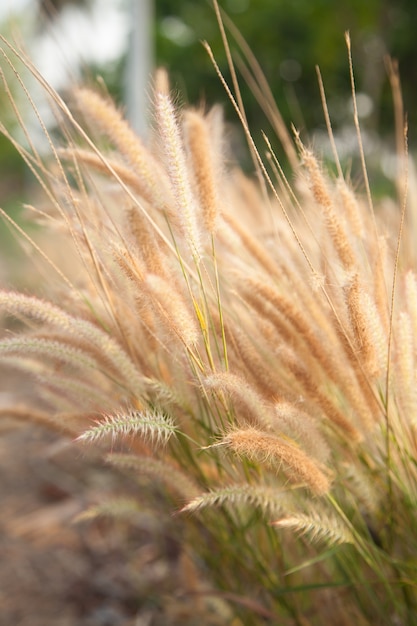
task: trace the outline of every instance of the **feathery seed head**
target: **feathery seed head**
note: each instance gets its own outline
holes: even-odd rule
[[[187,111],[184,117],[184,125],[192,169],[196,183],[197,192],[201,208],[204,227],[208,233],[213,233],[216,228],[217,218],[219,211],[219,206],[218,187],[216,177],[217,172],[214,161],[213,147],[210,140],[210,130],[205,119],[195,111]]]
[[[152,445],[165,445],[176,429],[172,418],[156,411],[146,411],[128,410],[128,411],[116,413],[112,415],[106,415],[102,420],[96,421],[96,425],[83,432],[78,438],[78,440],[90,443],[94,443],[106,437],[110,437],[113,440],[120,437],[133,436],[139,436]]]
[[[177,209],[177,213],[182,225],[183,236],[197,262],[200,258],[201,254],[200,235],[198,226],[196,201],[193,195],[182,141],[175,110],[168,95],[161,93],[156,93],[156,113],[160,136],[163,143],[163,156],[170,180],[173,194]]]
[[[249,428],[232,431],[224,438],[224,444],[238,455],[271,467],[278,471],[282,469],[291,482],[301,483],[307,486],[315,495],[322,495],[328,492],[330,488],[330,482],[328,478],[314,461],[305,453],[299,447],[294,440],[289,439],[260,431],[254,428]]]

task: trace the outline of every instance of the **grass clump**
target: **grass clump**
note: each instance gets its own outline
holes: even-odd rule
[[[158,515],[165,492],[165,515],[177,512],[190,553],[195,554],[217,593],[232,604],[238,624],[280,623],[304,626],[325,624],[414,624],[417,614],[417,394],[417,270],[412,246],[415,202],[407,196],[407,157],[404,143],[399,178],[399,200],[374,205],[365,168],[365,194],[354,192],[336,157],[337,175],[328,172],[296,134],[290,150],[294,182],[290,185],[272,152],[266,166],[250,137],[241,104],[235,105],[247,133],[258,175],[252,179],[226,161],[220,111],[176,110],[163,80],[155,81],[155,129],[146,146],[106,96],[87,88],[75,89],[70,109],[20,53],[3,41],[3,59],[11,66],[23,60],[47,93],[60,126],[59,139],[48,133],[34,101],[30,100],[49,148],[44,158],[32,143],[12,141],[40,184],[45,196],[35,215],[42,223],[47,253],[34,240],[18,231],[35,248],[43,283],[36,296],[1,290],[0,306],[4,314],[19,321],[19,333],[0,340],[0,358],[34,382],[32,406],[2,409],[2,414],[47,424],[100,447],[107,462],[119,471],[159,483]],[[93,507],[87,515],[121,509],[115,505]],[[143,480],[138,481],[138,502],[146,497]],[[135,511],[135,503],[128,496],[123,509]],[[24,137],[30,134],[20,117]]]

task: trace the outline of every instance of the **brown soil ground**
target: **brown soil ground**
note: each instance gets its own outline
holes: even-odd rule
[[[74,523],[74,518],[80,513],[91,499],[89,493],[94,489],[97,494],[105,494],[106,488],[100,484],[103,478],[97,469],[68,444],[35,427],[27,427],[2,434],[0,441],[1,508],[0,513],[0,626],[106,626],[132,623],[139,625],[151,624],[144,606],[139,620],[139,599],[133,582],[132,565],[120,530],[103,523]],[[137,561],[144,560],[147,545],[145,543],[137,549]],[[152,557],[147,554],[148,568]]]
[[[148,515],[140,518],[133,526],[103,519],[74,523],[75,518],[90,505],[122,491],[125,485],[95,458],[70,442],[39,427],[11,424],[5,420],[0,427],[0,626],[151,626],[232,624],[224,604],[202,599],[190,560],[185,558],[174,530],[175,523],[166,525]]]

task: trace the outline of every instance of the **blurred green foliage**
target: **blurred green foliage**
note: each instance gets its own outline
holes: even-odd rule
[[[393,129],[391,95],[384,63],[384,56],[388,54],[399,61],[406,109],[410,115],[412,127],[417,97],[414,87],[416,77],[417,39],[414,34],[417,23],[417,2],[412,0],[350,0],[346,3],[336,0],[220,0],[219,4],[233,21],[236,27],[244,37],[263,70],[286,122],[294,122],[299,129],[315,129],[324,123],[315,67],[319,66],[323,77],[333,120],[336,126],[343,123],[349,114],[350,86],[344,32],[348,30],[351,34],[357,91],[368,95],[373,108],[367,119],[368,126],[382,134]],[[229,76],[222,42],[211,2],[203,0],[155,0],[157,62],[168,67],[173,82],[192,104],[202,99],[209,103],[225,102],[228,109],[227,99],[200,40],[208,41],[222,70]],[[249,94],[245,93],[244,99],[252,127],[258,124],[259,108]],[[237,47],[229,32],[229,39],[233,50]]]
[[[22,204],[26,199],[28,172],[26,165],[8,137],[0,131],[0,207],[6,211],[14,220],[19,221],[22,210]],[[3,62],[1,66],[2,76],[0,91],[0,121],[6,132],[10,132],[13,137],[20,132],[17,120],[9,99],[5,84],[13,84],[15,78],[11,69],[7,63]],[[4,219],[0,219],[0,253],[7,255],[16,252],[15,242],[10,235],[10,229],[8,224]],[[0,266],[3,261],[0,257]],[[14,99],[17,94],[13,94]]]
[[[414,32],[417,21],[417,0],[351,0],[344,2],[337,0],[218,0],[228,23],[228,17],[245,40],[262,68],[287,126],[293,122],[299,131],[312,133],[325,126],[315,67],[319,66],[323,77],[329,108],[334,128],[342,128],[351,122],[350,89],[347,52],[343,33],[349,29],[351,35],[357,92],[366,94],[369,109],[362,121],[362,127],[377,132],[380,139],[387,140],[394,130],[391,92],[384,63],[385,54],[398,59],[406,110],[409,117],[409,137],[411,146],[416,142],[416,126],[417,94],[414,87],[416,80],[417,39]],[[193,104],[204,102],[209,106],[215,103],[223,103],[227,120],[236,122],[236,116],[202,43],[208,41],[227,82],[231,82],[223,43],[211,0],[154,0],[155,63],[168,69],[172,86],[181,99]],[[11,188],[21,186],[23,173],[22,162],[8,141],[0,136],[0,165],[3,177]],[[105,67],[88,67],[83,73],[86,78],[100,74],[117,100],[122,100],[125,87],[124,59]],[[250,89],[246,87],[244,77],[239,77],[250,128],[258,141],[261,129],[273,136]],[[89,7],[91,0],[37,0],[37,6],[52,16],[70,2]],[[226,29],[235,60],[242,53],[231,31]],[[3,112],[5,95],[3,91],[0,95],[0,108]],[[133,0],[118,0],[126,6]]]

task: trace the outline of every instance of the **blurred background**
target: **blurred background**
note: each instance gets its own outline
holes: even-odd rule
[[[328,103],[341,157],[346,162],[354,158],[357,149],[355,135],[352,131],[352,110],[347,53],[344,37],[346,29],[351,34],[359,112],[367,152],[380,174],[376,184],[384,192],[392,182],[395,159],[394,120],[391,92],[384,59],[389,55],[398,60],[406,111],[409,119],[409,141],[412,149],[416,141],[417,3],[413,0],[351,0],[342,3],[335,0],[220,0],[220,5],[237,30],[243,37],[264,72],[277,104],[288,127],[293,123],[307,141],[311,140],[325,158],[330,157],[315,67],[319,66],[323,77]],[[35,64],[57,90],[64,92],[73,80],[91,82],[102,79],[119,104],[124,107],[132,124],[141,134],[146,135],[153,70],[159,66],[167,67],[173,90],[179,103],[223,104],[237,158],[249,167],[244,141],[232,107],[201,42],[207,40],[226,79],[231,81],[217,19],[210,0],[0,0],[0,32],[8,39],[16,38],[24,47]],[[8,140],[0,135],[0,204],[16,218],[25,195],[27,176],[20,158]],[[273,133],[245,79],[239,77],[250,127],[259,143],[261,128],[273,139]],[[0,119],[13,134],[14,116],[3,88],[0,92]],[[229,42],[238,62],[242,48],[236,41],[233,30],[228,29]],[[284,158],[280,146],[273,143],[279,158]],[[11,74],[6,62],[1,62],[7,76]]]

